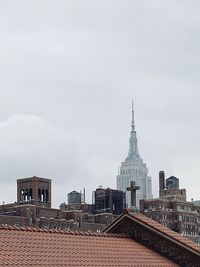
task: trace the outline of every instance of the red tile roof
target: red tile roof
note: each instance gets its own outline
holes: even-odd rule
[[[161,233],[165,234],[165,236],[167,236],[187,247],[200,253],[200,246],[191,240],[190,240],[187,238],[176,232],[175,232],[159,223],[144,215],[139,213],[135,213],[129,212],[128,215],[132,217],[134,220],[134,218],[143,223],[160,232]]]
[[[85,266],[89,266],[93,267],[98,266],[107,267],[111,266],[114,267],[121,266],[125,267],[132,266],[157,266],[161,267],[178,266],[166,258],[151,250],[122,234],[109,234],[103,233],[99,234],[93,233],[68,232],[57,230],[49,230],[29,228],[6,227],[0,226],[0,266],[5,267],[17,266],[22,267],[28,266],[35,267],[44,267]]]
[[[177,233],[169,229],[157,222],[146,216],[142,214],[136,213],[126,210],[124,214],[123,214],[104,230],[105,233],[126,233],[131,239],[136,241],[166,257],[183,266],[200,266],[200,249],[199,245]]]

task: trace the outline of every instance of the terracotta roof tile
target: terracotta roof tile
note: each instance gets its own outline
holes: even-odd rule
[[[159,223],[146,216],[142,214],[137,213],[133,213],[129,212],[128,215],[129,215],[133,218],[135,218],[140,221],[144,223],[154,229],[162,233],[163,233],[176,241],[177,241],[186,246],[198,252],[200,252],[200,246],[191,240],[190,240],[187,238],[176,232],[175,232]]]
[[[157,266],[161,267],[178,266],[169,260],[129,238],[123,234],[89,233],[57,231],[28,228],[4,227],[0,227],[0,266],[12,267],[17,266],[23,267],[28,266],[41,267],[88,266],[94,267],[97,266],[107,267],[112,266],[121,266],[125,267],[136,266]]]

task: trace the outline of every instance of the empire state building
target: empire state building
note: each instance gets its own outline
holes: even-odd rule
[[[134,117],[133,102],[132,105],[132,118],[130,138],[129,149],[128,155],[124,162],[121,163],[117,177],[117,190],[121,190],[126,192],[126,198],[127,208],[131,207],[131,199],[130,192],[129,192],[125,189],[130,186],[131,181],[135,181],[137,186],[140,186],[140,188],[137,192],[136,199],[136,205],[138,209],[139,207],[139,200],[142,199],[152,199],[152,193],[151,178],[148,174],[148,169],[142,158],[140,157],[138,147],[137,137],[135,128]]]

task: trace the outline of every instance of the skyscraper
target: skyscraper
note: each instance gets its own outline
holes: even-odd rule
[[[138,209],[139,207],[139,200],[142,199],[151,199],[152,197],[151,178],[148,174],[148,169],[142,158],[140,157],[138,147],[136,131],[135,129],[134,116],[133,101],[132,104],[132,118],[130,138],[129,149],[128,155],[124,162],[122,162],[117,177],[117,189],[119,190],[126,191],[126,202],[128,207],[131,207],[131,203],[130,192],[129,192],[125,189],[130,186],[131,181],[135,181],[136,185],[140,186],[140,188],[137,192],[136,201],[136,205]]]

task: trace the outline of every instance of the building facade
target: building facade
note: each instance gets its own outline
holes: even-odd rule
[[[122,162],[117,177],[117,189],[126,192],[126,201],[128,208],[131,207],[131,198],[130,194],[131,193],[126,190],[130,185],[131,181],[135,181],[137,186],[141,187],[140,188],[137,192],[136,203],[137,208],[139,208],[139,203],[140,199],[151,199],[152,197],[152,191],[151,178],[148,174],[148,169],[142,158],[140,156],[138,148],[138,144],[134,120],[134,114],[133,105],[132,107],[132,120],[130,137],[129,150],[128,155],[124,162]]]
[[[172,176],[165,180],[165,175],[162,170],[159,174],[159,198],[147,200],[141,200],[140,211],[147,216],[167,227],[173,230],[194,241],[199,243],[200,223],[200,206],[194,202],[190,202],[186,201],[186,189],[179,189],[179,179],[173,176]]]
[[[17,181],[17,202],[19,203],[26,202],[30,202],[35,205],[45,207],[51,208],[51,181],[50,179],[33,176],[34,177],[19,179]]]
[[[119,215],[120,214],[122,213],[126,206],[125,199],[125,192],[118,190],[108,188],[106,189],[102,188],[98,188],[95,192],[95,203],[94,205],[95,213],[104,213],[106,212]]]

